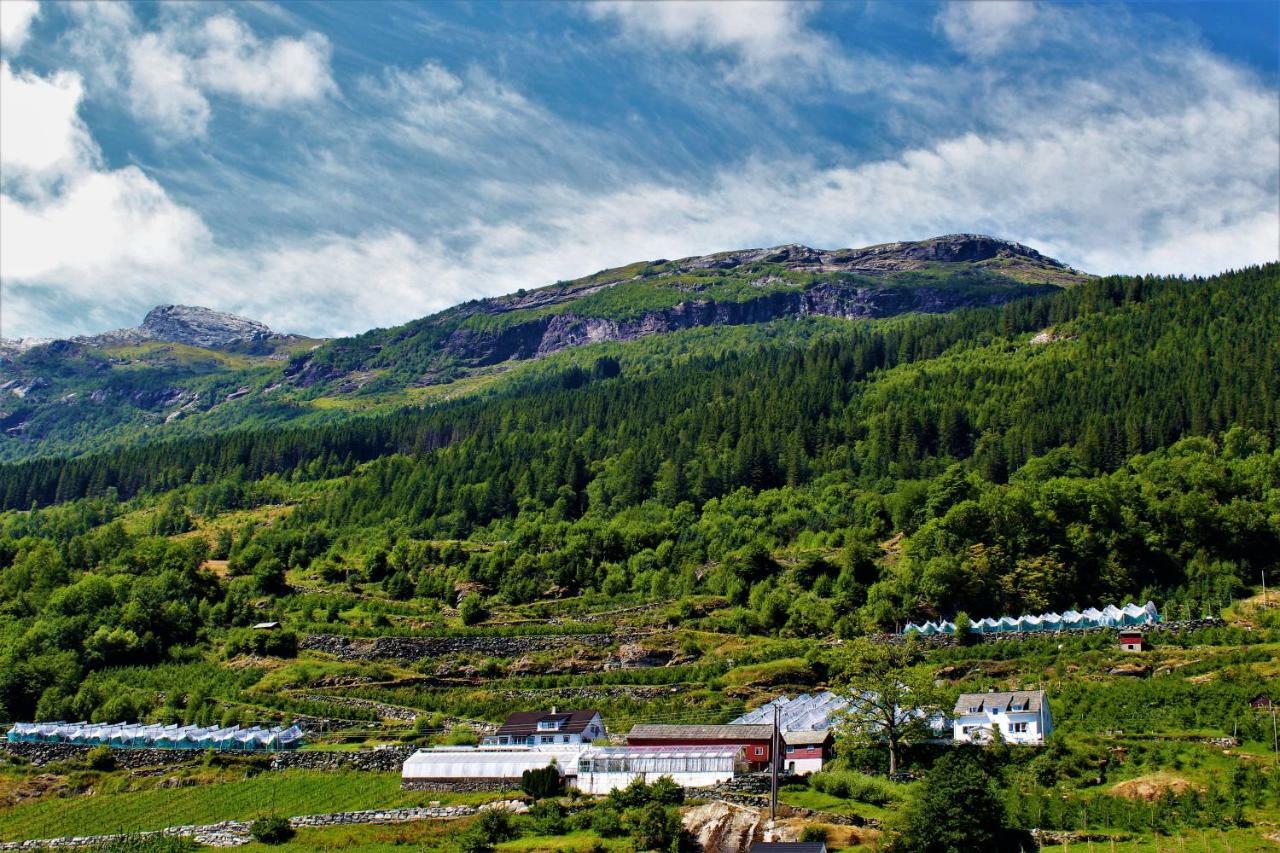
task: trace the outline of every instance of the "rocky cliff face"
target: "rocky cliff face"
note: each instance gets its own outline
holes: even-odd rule
[[[236,315],[196,306],[160,305],[148,312],[139,326],[99,334],[74,338],[75,342],[97,347],[128,345],[154,341],[187,345],[210,349],[251,348],[264,344],[277,337],[269,327],[262,323]]]
[[[1014,290],[995,292],[978,297],[969,293],[933,287],[863,287],[830,281],[804,290],[768,292],[753,300],[729,302],[690,300],[662,310],[644,313],[633,319],[621,320],[580,315],[572,311],[539,317],[492,332],[461,328],[451,333],[442,345],[443,353],[469,366],[491,365],[505,361],[540,357],[571,347],[604,341],[625,341],[651,335],[704,326],[763,323],[787,317],[810,315],[855,319],[883,318],[909,312],[938,313],[981,305],[991,305],[1056,289],[1050,285],[1031,285]]]
[[[272,330],[265,324],[235,315],[216,311],[207,308],[176,305],[163,305],[152,309],[145,317],[139,329],[155,340],[185,344],[205,348],[223,348],[262,340],[273,336]]]

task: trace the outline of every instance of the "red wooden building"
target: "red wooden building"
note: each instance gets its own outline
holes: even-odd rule
[[[774,736],[773,725],[755,724],[696,725],[638,724],[627,735],[627,746],[678,746],[737,745],[743,748],[746,760],[751,770],[767,770],[772,754],[771,743]]]

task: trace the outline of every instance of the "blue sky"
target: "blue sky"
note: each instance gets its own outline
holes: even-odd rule
[[[1065,4],[995,0],[972,3],[294,3],[64,3],[0,0],[0,335],[67,336],[133,324],[155,303],[201,304],[258,318],[281,330],[328,336],[393,325],[470,298],[533,287],[631,261],[791,242],[834,248],[972,230],[1020,240],[1089,272],[1207,272],[1276,259],[1280,242],[1280,3]]]

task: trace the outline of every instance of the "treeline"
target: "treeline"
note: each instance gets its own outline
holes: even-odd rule
[[[171,489],[199,477],[255,480],[267,475],[333,476],[365,461],[396,453],[413,458],[416,516],[457,514],[473,525],[513,513],[527,497],[549,506],[563,497],[570,515],[586,511],[589,482],[612,507],[632,506],[652,496],[698,503],[743,487],[757,489],[804,483],[828,473],[897,477],[936,474],[950,460],[972,458],[988,478],[999,481],[1032,457],[1064,444],[1076,445],[1087,467],[1108,470],[1131,454],[1165,446],[1180,435],[1212,433],[1238,424],[1275,438],[1280,394],[1280,264],[1207,279],[1102,278],[1058,294],[999,307],[851,327],[848,335],[800,350],[777,348],[752,354],[697,358],[643,379],[581,377],[567,389],[559,376],[499,397],[303,429],[269,429],[139,447],[70,460],[40,460],[0,467],[0,508],[20,509],[113,492],[121,498]],[[1032,346],[1017,334],[1050,326],[1062,341]]]

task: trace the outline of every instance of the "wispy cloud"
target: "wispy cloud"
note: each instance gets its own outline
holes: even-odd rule
[[[989,57],[1015,45],[1020,49],[1032,49],[1038,43],[1040,35],[1037,21],[1042,15],[1042,10],[1037,3],[1026,0],[954,0],[943,4],[936,20],[948,40],[955,49],[975,57]]]
[[[13,53],[19,51],[27,40],[32,23],[40,11],[38,0],[8,0],[0,4],[0,49]]]
[[[704,69],[710,82],[665,113],[640,113],[631,120],[559,114],[510,67],[434,57],[400,67],[363,67],[336,89],[326,41],[322,63],[277,54],[276,45],[306,45],[307,33],[264,37],[221,12],[124,25],[128,45],[156,48],[157,91],[177,98],[165,120],[162,101],[132,108],[152,122],[199,128],[204,103],[203,142],[172,154],[172,172],[108,165],[81,114],[95,84],[131,93],[140,76],[117,58],[105,77],[81,42],[82,73],[4,70],[4,141],[5,173],[0,270],[6,289],[4,334],[66,334],[100,329],[107,299],[122,323],[158,302],[190,302],[248,314],[284,330],[331,335],[396,324],[468,298],[534,286],[635,260],[796,241],[832,248],[973,229],[1022,240],[1091,272],[1207,272],[1276,258],[1280,226],[1280,132],[1275,88],[1194,43],[1172,36],[1134,47],[1138,23],[1085,10],[1034,7],[1035,19],[981,21],[921,22],[926,36],[964,46],[967,57],[948,66],[899,57],[897,78],[881,67],[867,97],[850,97],[850,80],[869,80],[859,54],[817,28],[820,10],[806,6],[694,6],[686,18],[650,18],[626,4],[590,8],[575,21],[636,43],[634,63]],[[299,103],[282,135],[219,135],[218,97],[268,111]],[[826,143],[812,120],[823,109],[876,124],[873,144]],[[709,130],[771,142],[691,165],[683,146]],[[254,67],[253,79],[211,81],[211,67]],[[295,89],[264,93],[257,77],[297,77]],[[55,302],[86,305],[73,322]],[[99,236],[72,252],[73,237],[87,231]],[[666,54],[648,55],[639,42],[665,45]],[[1020,51],[1027,38],[1039,38],[1043,51]]]

